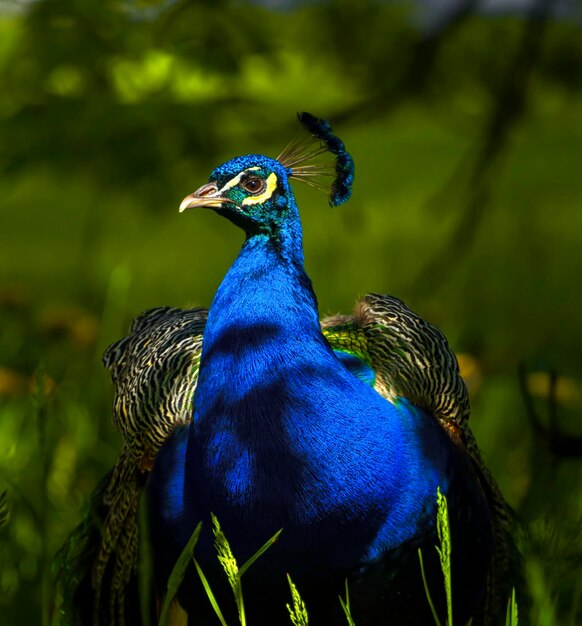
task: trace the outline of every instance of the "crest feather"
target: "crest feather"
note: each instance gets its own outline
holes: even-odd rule
[[[283,166],[289,170],[291,177],[306,183],[318,189],[329,193],[329,202],[331,206],[339,206],[349,199],[354,178],[354,163],[350,154],[346,151],[344,143],[333,133],[330,123],[326,120],[318,118],[308,112],[299,112],[298,118],[303,127],[309,132],[310,136],[296,140],[286,146],[277,159]],[[310,163],[313,159],[328,152],[335,156],[335,165],[328,164]],[[334,177],[331,183],[325,179]]]

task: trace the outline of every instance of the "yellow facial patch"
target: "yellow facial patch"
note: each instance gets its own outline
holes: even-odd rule
[[[266,180],[266,188],[264,192],[259,195],[255,196],[250,196],[246,198],[242,201],[242,205],[252,205],[261,203],[267,200],[272,196],[275,189],[277,185],[277,177],[275,173],[271,173]]]

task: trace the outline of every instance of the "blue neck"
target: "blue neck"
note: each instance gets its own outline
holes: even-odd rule
[[[215,400],[218,396],[226,406],[234,405],[240,413],[240,400],[249,392],[276,378],[294,362],[293,355],[300,357],[306,345],[329,358],[330,351],[320,332],[317,304],[309,279],[303,269],[301,249],[290,250],[261,234],[246,240],[238,257],[227,273],[212,302],[205,331],[198,386],[195,401],[196,411],[195,418],[198,423],[215,414]],[[256,405],[247,406],[251,414],[255,414]]]
[[[354,547],[355,555],[345,548],[337,556],[342,562],[376,557],[381,551],[415,533],[421,511],[430,516],[437,485],[444,487],[445,459],[437,443],[431,459],[426,457],[427,437],[439,437],[438,428],[426,428],[426,418],[407,404],[392,406],[365,384],[353,376],[340,363],[321,334],[315,297],[303,267],[300,246],[285,246],[284,238],[275,242],[262,234],[248,239],[224,279],[211,306],[205,333],[197,390],[194,399],[195,413],[188,444],[185,493],[187,516],[194,518],[211,509],[231,533],[255,533],[259,541],[284,525],[290,543],[295,529],[327,519],[316,541],[338,545],[340,534],[356,532],[365,541]],[[297,541],[306,541],[299,532]]]

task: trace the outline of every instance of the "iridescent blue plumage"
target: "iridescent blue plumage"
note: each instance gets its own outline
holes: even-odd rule
[[[427,569],[438,582],[434,525],[437,486],[447,495],[459,514],[452,517],[455,580],[463,581],[463,591],[455,596],[455,613],[462,624],[470,618],[483,596],[492,541],[488,506],[468,462],[435,420],[403,398],[390,403],[342,364],[322,334],[315,295],[303,265],[302,229],[286,166],[258,154],[235,158],[213,171],[209,183],[187,198],[182,208],[210,207],[245,230],[246,240],[213,299],[205,329],[192,424],[178,431],[159,452],[148,485],[156,570],[162,584],[199,520],[206,523],[196,555],[206,571],[216,570],[209,519],[214,512],[241,561],[247,558],[280,527],[284,530],[279,542],[252,569],[257,591],[268,600],[247,603],[249,622],[256,625],[284,622],[285,572],[290,572],[309,604],[313,626],[339,621],[337,597],[347,576],[351,582],[357,624],[374,624],[396,613],[399,624],[427,624],[431,616],[424,599],[416,551],[421,545],[427,555]],[[192,573],[182,585],[181,603],[194,614],[208,607]],[[437,605],[442,609],[443,597],[436,588]]]

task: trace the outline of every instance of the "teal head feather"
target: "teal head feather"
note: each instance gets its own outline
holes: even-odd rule
[[[296,208],[286,169],[277,161],[261,155],[246,155],[230,160],[213,171],[207,184],[201,187],[183,201],[180,210],[197,207],[206,207],[211,208],[245,230],[247,235],[251,236],[262,233],[270,236],[276,233],[286,221],[295,216]]]

